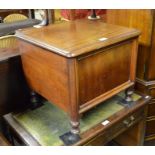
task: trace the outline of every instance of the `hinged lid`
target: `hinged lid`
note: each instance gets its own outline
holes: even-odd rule
[[[18,30],[16,34],[17,37],[34,44],[38,46],[42,47],[59,54],[68,57],[75,57],[86,53],[95,50],[108,46],[115,43],[135,37],[137,37],[140,33],[140,31],[135,29],[118,26],[104,23],[102,20],[91,21],[87,19],[81,19],[83,20],[78,20],[66,22],[58,24],[51,24],[51,25],[39,28],[29,28],[22,30]]]

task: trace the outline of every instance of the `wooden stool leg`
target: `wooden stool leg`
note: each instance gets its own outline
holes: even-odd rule
[[[70,117],[71,131],[72,134],[79,134],[80,132],[80,127],[79,129],[80,123],[80,117],[78,109],[78,107],[74,108],[75,109],[72,108],[70,112]]]
[[[70,122],[71,126],[71,130],[63,135],[60,136],[60,138],[64,143],[66,145],[72,145],[79,141],[80,140],[80,136],[79,135],[80,131],[79,124],[80,126],[79,119],[78,117],[71,117]]]
[[[133,101],[132,97],[133,91],[134,93],[133,88],[127,88],[129,89],[125,90],[125,100],[128,102],[132,102]]]
[[[75,60],[73,59],[69,61],[69,70],[70,80],[69,87],[70,91],[69,106],[69,112],[68,114],[70,118],[71,130],[67,133],[65,133],[65,134],[61,136],[61,138],[66,145],[72,145],[76,143],[76,142],[80,140],[80,135],[79,137],[80,129],[79,127],[80,125],[79,107],[78,94],[77,85],[77,79],[76,74],[73,74],[73,72],[75,73],[77,72],[75,68],[76,68],[76,64],[77,65]]]
[[[30,96],[31,94],[30,102],[31,100],[31,108],[34,109],[35,109],[42,105],[42,104],[37,94],[33,91],[32,90]]]
[[[73,121],[70,122],[71,124],[72,129],[71,127],[71,133],[74,134],[79,134],[80,132],[79,125],[81,124],[78,122],[71,122]]]

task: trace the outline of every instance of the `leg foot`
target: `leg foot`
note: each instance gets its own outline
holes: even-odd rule
[[[69,132],[65,133],[65,134],[60,136],[60,138],[64,143],[65,145],[70,146],[68,145],[73,145],[74,144],[80,140],[80,138],[79,134],[73,134],[72,132]]]
[[[133,91],[134,90],[130,88],[126,90],[125,93],[125,101],[130,102],[134,101],[133,100],[132,97]]]
[[[42,104],[40,100],[38,95],[33,91],[31,91],[31,100],[30,98],[31,104],[31,109],[35,109],[41,106]]]
[[[79,125],[81,124],[78,122],[71,122],[73,121],[70,122],[71,124],[72,129],[71,127],[71,133],[74,134],[79,134],[80,132]]]
[[[64,135],[60,136],[60,138],[64,143],[66,145],[72,145],[79,141],[80,139],[79,132],[80,134],[79,126],[79,122],[71,122],[71,124],[72,128],[70,132],[65,133]]]

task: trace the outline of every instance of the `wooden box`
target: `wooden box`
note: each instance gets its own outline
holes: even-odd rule
[[[106,24],[101,20],[94,21],[84,20],[75,21],[52,25],[40,28],[30,28],[23,30],[19,30],[16,35],[20,40],[19,42],[24,72],[28,83],[31,89],[44,97],[62,109],[69,114],[72,126],[71,133],[75,134],[79,133],[79,119],[81,114],[101,103],[103,101],[109,98],[123,90],[130,87],[134,84],[137,54],[137,41],[140,31],[133,29],[107,24]]]

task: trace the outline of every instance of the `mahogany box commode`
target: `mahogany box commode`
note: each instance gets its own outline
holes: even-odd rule
[[[138,37],[140,35],[140,31],[135,29],[118,26],[104,23],[102,20],[93,21],[86,19],[71,21],[58,24],[55,24],[39,28],[29,28],[17,31],[16,35],[19,39],[19,45],[21,54],[23,69],[28,83],[31,89],[62,109],[70,116],[71,128],[71,132],[74,136],[79,134],[79,120],[83,113],[99,104],[107,99],[128,88],[134,85],[135,77],[137,53]],[[130,100],[130,92],[127,91],[126,101]]]

